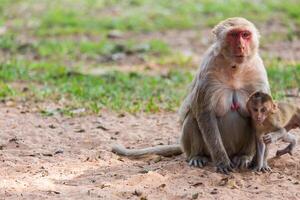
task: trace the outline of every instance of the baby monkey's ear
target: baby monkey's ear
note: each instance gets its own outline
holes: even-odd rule
[[[278,111],[278,107],[277,103],[271,102],[273,103],[272,106],[272,111],[270,112],[275,113]]]

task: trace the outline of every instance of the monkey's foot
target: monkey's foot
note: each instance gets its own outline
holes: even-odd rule
[[[272,171],[271,167],[268,166],[268,164],[265,164],[261,166],[255,166],[253,170],[259,172],[264,172],[262,173],[271,172]]]
[[[208,162],[208,158],[204,156],[195,156],[193,157],[188,161],[190,166],[198,167],[201,168],[205,166]]]
[[[244,169],[248,168],[249,167],[252,160],[250,156],[244,155],[240,156],[234,156],[234,158],[232,160],[233,164],[235,168]]]
[[[286,148],[279,150],[277,150],[276,155],[278,157],[282,156],[283,155],[288,153],[288,154],[292,155],[293,153],[292,154],[293,147],[292,149],[291,145],[287,146]]]
[[[233,172],[233,168],[234,168],[233,164],[229,161],[228,163],[221,163],[216,166],[216,171],[223,174],[227,174],[227,175],[231,172]]]

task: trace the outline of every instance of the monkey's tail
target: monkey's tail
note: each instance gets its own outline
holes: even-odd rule
[[[113,152],[119,155],[131,157],[139,157],[141,156],[153,154],[158,155],[169,157],[170,156],[179,155],[183,153],[183,152],[179,144],[176,144],[172,145],[161,145],[153,147],[150,147],[142,149],[126,149],[124,146],[120,145],[114,145],[112,148],[112,152]]]

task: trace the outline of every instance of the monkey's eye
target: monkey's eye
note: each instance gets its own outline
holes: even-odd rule
[[[249,38],[250,38],[251,34],[250,32],[246,31],[242,33],[242,37],[246,39]]]
[[[258,112],[258,109],[256,108],[252,109],[255,111],[253,112]]]
[[[262,113],[266,112],[267,109],[266,108],[262,108],[261,111]]]
[[[238,37],[239,33],[237,32],[233,32],[235,31],[231,32],[228,34],[232,37]]]

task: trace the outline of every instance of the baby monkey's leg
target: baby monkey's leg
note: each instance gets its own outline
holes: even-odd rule
[[[291,155],[292,155],[292,152],[295,147],[297,143],[297,137],[290,133],[286,133],[288,134],[285,134],[285,137],[284,135],[282,139],[284,142],[291,143],[288,146],[283,149],[279,150],[276,152],[276,156],[281,156],[288,153]]]
[[[267,161],[267,153],[268,153],[266,145],[263,141],[262,138],[257,137],[256,142],[256,162],[254,168],[255,171],[262,171],[264,172],[269,171],[272,169],[268,166]]]

